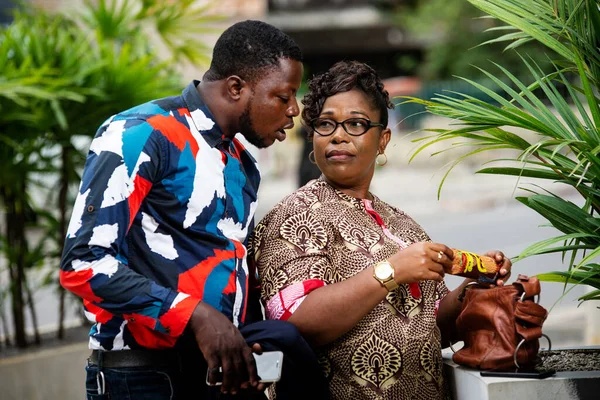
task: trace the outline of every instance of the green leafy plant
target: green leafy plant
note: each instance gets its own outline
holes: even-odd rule
[[[203,35],[216,33],[220,30],[215,23],[225,20],[223,16],[212,12],[213,2],[206,2],[201,5],[195,0],[84,0],[86,6],[80,14],[83,22],[86,27],[95,33],[99,40],[112,40],[117,46],[129,42],[131,51],[143,54],[149,50],[164,49],[168,50],[168,55],[164,59],[169,63],[186,61],[196,65],[205,65],[210,61],[209,54],[210,47],[200,39]]]
[[[454,141],[450,148],[465,147],[468,151],[454,161],[443,178],[440,187],[454,166],[477,153],[502,151],[502,156],[491,160],[497,165],[480,169],[477,173],[536,178],[566,185],[576,190],[581,199],[577,204],[549,191],[538,189],[527,189],[531,195],[516,199],[541,215],[563,234],[532,245],[522,252],[519,258],[548,253],[562,253],[568,261],[568,269],[539,275],[541,280],[589,285],[594,289],[579,300],[600,300],[600,265],[594,261],[600,253],[600,100],[598,96],[600,85],[600,0],[469,0],[475,7],[506,24],[493,30],[504,33],[490,42],[507,42],[506,51],[512,51],[533,40],[551,50],[553,70],[544,74],[537,60],[525,53],[521,54],[522,63],[529,75],[528,81],[517,76],[499,63],[493,62],[493,70],[479,69],[496,87],[487,87],[473,80],[461,78],[489,98],[489,102],[463,93],[445,93],[436,95],[432,100],[409,98],[405,101],[423,104],[429,113],[450,118],[455,121],[451,129],[431,129],[435,134],[418,140],[423,141],[412,157],[434,144],[449,140]],[[514,133],[514,127],[533,134],[533,139]],[[506,157],[506,150],[514,150],[515,157]]]
[[[35,329],[36,323],[35,312],[31,303],[31,291],[27,281],[26,271],[31,268],[27,228],[35,218],[35,207],[30,197],[31,174],[45,170],[44,159],[39,153],[39,148],[45,146],[47,121],[60,118],[55,106],[59,100],[83,101],[84,97],[76,92],[66,89],[65,84],[70,80],[59,75],[46,60],[35,59],[35,54],[23,54],[18,51],[25,43],[21,40],[28,40],[33,36],[43,36],[44,32],[37,26],[31,26],[21,18],[0,32],[0,138],[0,202],[6,212],[3,230],[0,234],[2,252],[6,259],[10,280],[7,291],[10,294],[15,343],[21,347],[26,346],[24,309],[28,304]],[[34,40],[27,44],[37,48],[38,42]],[[39,342],[39,336],[36,329],[34,335]]]
[[[32,288],[28,283],[28,270],[40,267],[40,254],[46,263],[58,264],[66,232],[70,211],[85,156],[76,146],[77,139],[90,138],[103,121],[113,114],[150,100],[176,94],[181,91],[181,78],[177,70],[178,63],[184,61],[194,63],[207,61],[207,46],[198,32],[213,30],[212,24],[220,20],[205,7],[197,7],[189,0],[173,2],[142,0],[100,0],[85,2],[83,8],[74,14],[54,13],[31,7],[15,13],[13,23],[0,29],[0,204],[5,210],[5,219],[0,237],[0,252],[7,261],[10,280],[7,291],[11,300],[16,344],[20,347],[26,347],[24,307],[28,306],[34,317]],[[64,337],[65,293],[58,283],[58,266],[46,281],[58,288],[60,295],[58,337]],[[42,185],[49,195],[45,204],[35,204],[31,194]],[[31,243],[32,230],[43,232],[41,242]],[[185,32],[177,26],[191,24]]]

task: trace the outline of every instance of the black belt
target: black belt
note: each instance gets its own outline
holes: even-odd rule
[[[135,349],[131,350],[111,351],[102,351],[102,367],[107,368],[142,367],[152,367],[179,366],[181,361],[181,352],[173,350],[156,350]],[[99,354],[99,350],[93,350],[91,356],[88,358],[88,362],[93,365],[98,365]]]

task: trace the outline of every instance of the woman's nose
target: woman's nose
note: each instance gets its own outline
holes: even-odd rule
[[[347,142],[349,140],[348,137],[349,136],[341,124],[338,124],[335,129],[333,133],[331,135],[331,141],[335,143]]]

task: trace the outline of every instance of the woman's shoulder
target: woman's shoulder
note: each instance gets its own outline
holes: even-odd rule
[[[410,216],[401,209],[381,199],[375,195],[373,195],[374,199],[373,203],[376,207],[381,209],[387,212],[395,215],[401,217],[405,218],[412,219]]]
[[[330,193],[331,191],[326,183],[319,179],[315,179],[283,198],[271,211],[276,213],[287,212],[291,212],[296,213],[314,209],[329,201]]]
[[[430,240],[426,232],[418,222],[405,212],[399,208],[375,197],[376,209],[377,211],[383,213],[392,226],[398,230],[412,233],[416,237],[412,240],[424,241],[422,240]]]
[[[304,186],[296,190],[279,201],[265,216],[259,223],[261,225],[268,225],[278,219],[288,217],[294,214],[298,214],[311,209],[316,203],[320,201],[317,191],[313,186],[316,180],[312,180]]]

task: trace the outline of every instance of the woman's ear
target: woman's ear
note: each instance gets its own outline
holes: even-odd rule
[[[391,131],[389,128],[385,128],[381,133],[379,139],[379,145],[378,150],[379,148],[379,153],[382,154],[384,153],[389,142],[391,138]]]

